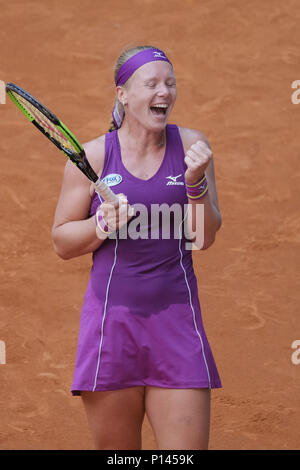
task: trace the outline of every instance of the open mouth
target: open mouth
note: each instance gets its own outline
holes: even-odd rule
[[[168,107],[168,105],[166,104],[160,104],[152,106],[151,105],[150,109],[153,114],[157,116],[162,116],[166,115]]]

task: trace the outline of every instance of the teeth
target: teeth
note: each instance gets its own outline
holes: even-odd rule
[[[153,107],[167,108],[169,106],[166,104],[157,104],[153,105]]]

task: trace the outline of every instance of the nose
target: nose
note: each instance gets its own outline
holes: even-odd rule
[[[162,83],[161,83],[157,92],[157,95],[160,96],[165,96],[169,95],[170,91],[166,84]]]

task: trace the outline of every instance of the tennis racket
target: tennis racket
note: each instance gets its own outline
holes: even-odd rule
[[[95,189],[101,196],[105,200],[114,204],[119,200],[109,187],[100,179],[91,166],[87,158],[84,150],[81,144],[65,125],[48,109],[29,93],[20,87],[12,83],[6,84],[6,91],[8,95],[15,104],[30,121],[76,165],[79,169],[93,184]]]

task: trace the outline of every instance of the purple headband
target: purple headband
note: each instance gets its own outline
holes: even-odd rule
[[[144,49],[128,59],[120,68],[117,75],[115,82],[117,86],[123,85],[132,75],[135,71],[143,65],[149,62],[156,61],[164,61],[168,62],[172,65],[168,58],[165,56],[164,52],[160,50],[155,48],[149,49]],[[117,128],[120,128],[124,117],[124,108],[117,102],[112,112],[112,115],[114,123]]]

